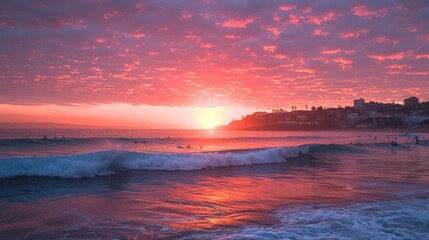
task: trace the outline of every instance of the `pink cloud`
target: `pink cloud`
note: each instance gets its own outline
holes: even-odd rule
[[[395,65],[391,65],[387,66],[388,68],[393,69],[403,69],[407,67],[407,65],[405,65],[393,64]]]
[[[192,14],[191,14],[187,11],[183,11],[182,14],[182,18],[185,20],[190,20],[188,19],[192,18]]]
[[[188,34],[190,35],[186,35],[185,38],[196,42],[200,42],[201,41],[201,37],[193,34]]]
[[[378,55],[367,55],[371,58],[375,59],[379,61],[392,60],[400,60],[404,58],[405,54],[405,52],[402,52],[394,54]]]
[[[423,72],[406,72],[407,75],[423,75],[421,76],[429,75],[429,72],[425,71],[421,71]]]
[[[321,29],[314,29],[313,31],[313,35],[316,36],[326,36],[330,33],[324,31]]]
[[[363,5],[358,5],[351,9],[352,12],[357,16],[366,18],[370,19],[374,17],[381,17],[385,16],[388,12],[386,9],[382,9],[378,11],[374,11],[370,10],[367,6]]]
[[[338,15],[333,12],[330,12],[325,15],[321,17],[313,16],[307,16],[308,22],[318,25],[322,24],[324,22],[328,21],[332,21],[337,20],[339,16],[343,16],[342,15]]]
[[[177,67],[173,66],[174,67],[162,67],[156,68],[156,70],[161,71],[176,71],[178,70]]]
[[[334,54],[342,52],[341,51],[341,49],[334,49],[330,50],[324,50],[323,49],[322,54]]]
[[[135,4],[135,7],[139,9],[141,9],[147,4],[143,2],[139,2]]]
[[[214,44],[208,43],[204,43],[200,44],[200,47],[203,48],[213,48],[214,46]]]
[[[424,58],[429,59],[429,54],[418,54],[414,56],[418,59]]]
[[[282,11],[289,11],[295,9],[295,7],[290,5],[283,5],[285,6],[281,6],[278,8]]]
[[[264,45],[263,48],[265,51],[274,52],[276,51],[277,47],[274,45]]]
[[[226,21],[222,23],[223,28],[224,27],[231,28],[246,28],[248,24],[249,24],[255,21],[257,19],[255,18],[249,18],[240,20],[231,19]]]
[[[119,13],[116,11],[112,11],[114,12],[110,12],[103,14],[103,18],[106,20],[107,20],[118,15]]]
[[[276,36],[279,36],[281,32],[279,29],[280,28],[274,27],[268,27],[267,30]]]
[[[355,38],[359,36],[368,32],[370,30],[366,29],[360,29],[362,30],[354,31],[343,32],[339,34],[340,37],[345,39],[350,38]]]
[[[278,54],[274,56],[274,58],[283,60],[284,59],[288,58],[287,57],[286,55]]]
[[[299,16],[294,14],[290,14],[292,15],[289,15],[289,19],[290,23],[295,24],[293,25],[298,25],[300,21]]]
[[[312,74],[316,72],[315,71],[314,69],[304,68],[298,68],[300,69],[296,69],[295,71],[301,73],[308,73]]]
[[[347,54],[352,54],[356,52],[355,50],[344,50],[344,53]]]
[[[92,67],[89,69],[95,72],[99,73],[103,72],[103,69],[101,68],[96,67]]]
[[[333,58],[332,60],[337,63],[339,63],[342,69],[345,69],[347,66],[352,64],[354,62],[350,59],[339,57],[337,58]]]
[[[97,38],[95,41],[98,43],[105,43],[106,41],[106,39],[101,38]]]
[[[225,35],[225,38],[233,40],[242,38],[238,35]]]
[[[373,41],[379,43],[383,43],[388,41],[388,39],[386,37],[382,36],[380,37],[374,38]]]

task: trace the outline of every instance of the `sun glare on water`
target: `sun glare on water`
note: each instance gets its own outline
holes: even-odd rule
[[[219,125],[225,124],[225,117],[223,112],[219,109],[202,108],[200,109],[195,109],[194,113],[195,119],[199,128],[207,129],[211,129]]]

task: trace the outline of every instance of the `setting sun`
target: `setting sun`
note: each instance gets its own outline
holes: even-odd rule
[[[200,128],[207,129],[211,129],[219,125],[225,124],[225,119],[226,121],[227,117],[224,112],[220,109],[212,108],[198,108],[194,110],[194,117],[197,124]]]

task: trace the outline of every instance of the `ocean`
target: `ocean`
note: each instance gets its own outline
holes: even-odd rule
[[[0,239],[429,239],[429,133],[343,131],[289,132],[258,132],[206,130],[68,130],[2,129],[0,133]],[[417,136],[420,144],[415,144]]]

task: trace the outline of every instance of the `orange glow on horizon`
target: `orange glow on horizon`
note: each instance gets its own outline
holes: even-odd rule
[[[2,115],[0,119],[0,123],[51,123],[81,125],[105,128],[130,128],[135,129],[139,128],[160,129],[166,128],[177,129],[210,129],[220,125],[226,124],[232,120],[240,118],[240,116],[250,114],[254,110],[225,108],[206,108],[174,107],[158,106],[140,105],[136,106],[122,103],[116,104],[91,105],[81,106],[41,105],[32,106],[0,104],[0,111]]]

